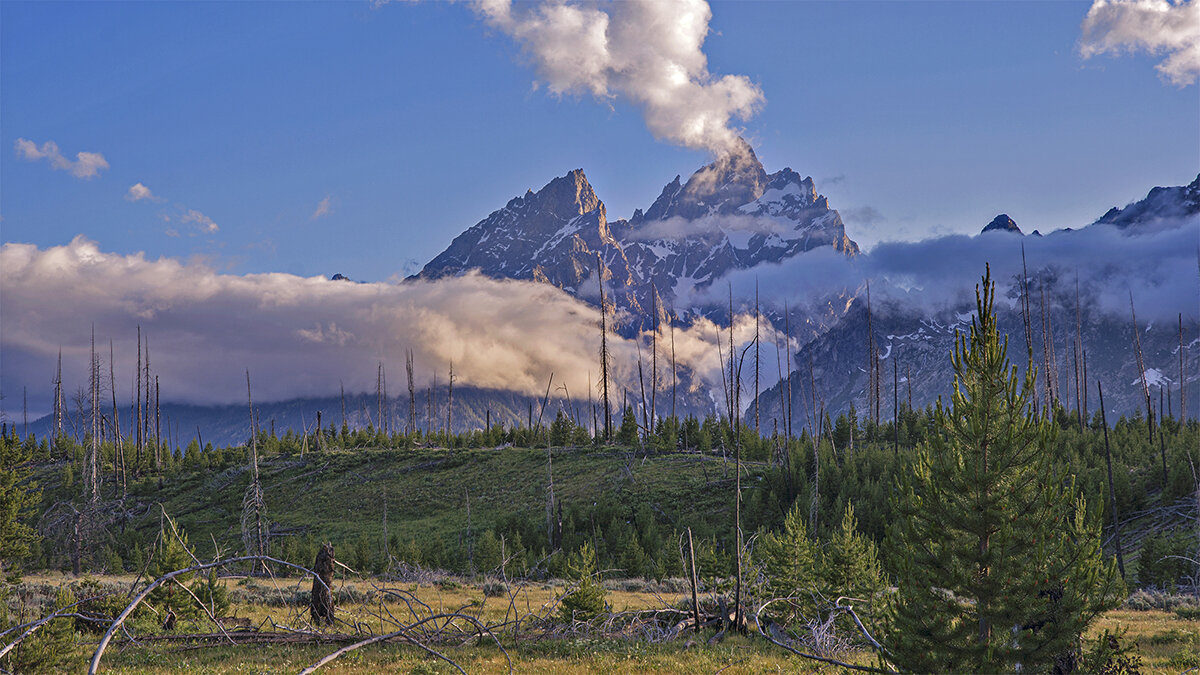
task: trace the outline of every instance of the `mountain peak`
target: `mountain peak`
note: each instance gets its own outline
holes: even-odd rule
[[[1010,218],[1007,214],[999,214],[987,225],[982,229],[981,234],[996,231],[1000,231],[1013,232],[1017,234],[1022,234],[1022,232],[1014,220]]]
[[[1193,182],[1185,186],[1152,188],[1144,199],[1129,204],[1122,208],[1114,207],[1097,220],[1095,224],[1110,224],[1129,232],[1150,232],[1177,227],[1185,223],[1191,223],[1200,218],[1200,174]]]
[[[750,145],[740,137],[734,149],[698,170],[680,187],[679,177],[665,187],[661,195],[643,216],[645,220],[662,220],[677,216],[691,221],[706,215],[731,213],[739,207],[760,197],[766,188],[769,177]]]

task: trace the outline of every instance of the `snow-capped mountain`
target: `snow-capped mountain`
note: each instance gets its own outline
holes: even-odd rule
[[[1163,187],[1153,187],[1145,198],[1121,208],[1113,207],[1093,224],[1110,224],[1134,234],[1176,227],[1185,224],[1200,224],[1200,174],[1195,180],[1187,186]]]
[[[603,202],[598,198],[580,168],[554,180],[537,192],[529,191],[465,231],[418,273],[421,278],[436,278],[477,269],[490,277],[540,280],[596,300],[596,258],[598,253],[606,268],[605,287],[618,308],[646,318],[652,311],[655,291],[664,306],[686,311],[691,291],[705,286],[728,271],[786,259],[817,247],[830,246],[851,256],[858,252],[858,245],[847,237],[840,216],[817,191],[812,181],[787,168],[768,175],[749,145],[743,142],[737,151],[698,170],[683,184],[678,175],[646,211],[636,210],[631,219],[608,222]]]

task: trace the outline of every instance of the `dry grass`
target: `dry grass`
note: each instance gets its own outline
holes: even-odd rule
[[[761,673],[765,672],[804,673],[835,672],[834,668],[794,657],[760,639],[732,637],[708,646],[709,632],[698,637],[689,633],[665,644],[615,637],[559,637],[548,639],[526,625],[515,636],[506,628],[501,637],[519,673]],[[338,606],[339,619],[371,631],[394,630],[378,618],[390,611],[397,618],[411,616],[405,604],[386,591],[411,593],[435,612],[460,610],[492,625],[503,622],[515,613],[528,617],[552,611],[557,598],[565,589],[561,585],[534,583],[511,586],[512,595],[485,597],[482,582],[447,581],[441,584],[408,584],[337,578],[334,592],[354,600]],[[330,645],[268,645],[188,644],[173,642],[131,646],[115,643],[104,656],[104,672],[124,673],[294,673],[337,648]],[[1187,621],[1165,611],[1115,610],[1104,615],[1093,627],[1093,636],[1105,629],[1125,631],[1125,640],[1139,644],[1144,674],[1177,673],[1200,666],[1200,621]],[[233,603],[230,615],[248,617],[265,632],[307,627],[305,606],[297,603],[312,584],[305,579],[226,579]],[[412,646],[394,643],[356,650],[324,668],[321,672],[449,673],[458,671]],[[470,673],[507,673],[507,662],[496,645],[473,638],[462,645],[444,647],[444,652]],[[683,594],[609,589],[608,602],[614,612],[659,608],[685,600]],[[94,646],[95,636],[82,636],[74,653],[58,665],[58,672],[82,672]],[[28,588],[48,588],[73,579],[59,574],[31,574],[22,583]],[[132,574],[99,579],[106,587],[128,589],[136,579]],[[874,662],[870,653],[854,651],[839,658],[864,665]],[[212,626],[199,622],[179,630],[209,632]]]

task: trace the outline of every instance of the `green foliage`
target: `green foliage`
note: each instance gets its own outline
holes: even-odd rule
[[[171,572],[193,566],[195,562],[189,552],[187,533],[176,525],[172,519],[164,514],[158,543],[154,550],[150,564],[148,574],[151,579],[156,579]],[[195,577],[195,572],[188,572],[180,575],[154,589],[150,594],[148,602],[165,615],[168,610],[174,613],[177,618],[181,619],[194,616],[199,611],[190,595],[180,587]]]
[[[218,617],[226,616],[230,610],[231,604],[225,584],[218,580],[214,567],[203,581],[198,580],[191,586],[191,590],[212,615]]]
[[[36,484],[29,481],[30,473],[28,463],[31,458],[31,447],[13,438],[0,436],[0,584],[6,580],[14,581],[20,577],[20,563],[30,552],[30,545],[37,540],[36,532],[21,520],[28,516],[41,496]]]
[[[764,591],[769,597],[780,598],[790,597],[799,599],[776,603],[773,607],[772,619],[788,623],[807,618],[812,618],[816,607],[815,597],[818,581],[815,569],[817,560],[816,545],[809,539],[805,518],[798,503],[788,511],[781,533],[765,532],[760,535],[754,553],[766,579]]]
[[[605,611],[605,602],[606,592],[599,580],[595,550],[589,541],[584,543],[579,550],[578,556],[570,565],[571,577],[577,580],[576,586],[561,599],[560,616],[566,621],[591,621]]]
[[[51,671],[56,669],[75,646],[74,622],[70,617],[54,618],[23,641],[0,661],[0,666],[7,672],[26,673]],[[69,586],[60,586],[56,591],[53,605],[46,615],[63,610],[69,612],[77,610],[67,609],[77,601]],[[16,623],[9,620],[7,616],[7,589],[0,585],[0,631]],[[2,643],[7,644],[9,640],[5,639]]]
[[[551,425],[549,441],[550,445],[554,447],[560,447],[569,445],[573,442],[575,425],[561,408],[557,414],[555,419]]]
[[[1197,575],[1198,571],[1197,566],[1189,561],[1193,556],[1192,543],[1194,539],[1186,534],[1171,535],[1160,532],[1152,532],[1143,540],[1137,566],[1136,579],[1138,586],[1156,588],[1172,592],[1179,584],[1187,583],[1188,579]]]
[[[489,529],[479,536],[474,548],[474,563],[477,570],[482,573],[488,573],[498,569],[502,562],[502,555],[500,542],[493,530]]]
[[[623,415],[621,423],[616,435],[616,440],[618,444],[626,446],[634,446],[638,444],[638,426],[635,414],[632,406],[626,406]]]
[[[1141,672],[1142,662],[1137,643],[1123,643],[1125,631],[1113,632],[1106,629],[1101,634],[1086,642],[1085,647],[1076,666],[1077,672],[1101,675],[1137,675]]]
[[[875,543],[858,532],[858,526],[853,507],[847,503],[840,526],[822,550],[820,556],[819,575],[823,591],[831,600],[841,596],[850,599],[861,619],[868,621],[883,616],[889,604],[890,594],[886,593],[887,581],[878,557]]]
[[[1055,427],[1028,409],[1035,382],[1031,371],[1020,385],[1015,367],[1010,369],[992,310],[994,288],[988,274],[977,292],[977,314],[968,336],[958,336],[953,360],[956,376],[951,410],[938,405],[935,418],[941,430],[918,449],[912,471],[899,474],[888,541],[898,585],[897,611],[887,639],[896,666],[920,672],[1050,671],[1056,659],[1076,649],[1083,631],[1099,612],[1115,605],[1119,585],[1113,564],[1105,562],[1100,552],[1100,529],[1055,458]]]

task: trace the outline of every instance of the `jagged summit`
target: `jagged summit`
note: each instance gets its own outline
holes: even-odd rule
[[[608,222],[604,206],[579,168],[513,200],[454,239],[450,246],[426,265],[418,276],[429,279],[475,269],[496,278],[532,279],[553,284],[571,292],[579,292],[589,283],[594,286],[597,253],[605,264],[607,287],[618,306],[639,315],[651,306],[655,289],[666,303],[685,300],[692,288],[702,287],[730,271],[783,260],[818,247],[830,246],[850,256],[858,252],[858,246],[846,236],[840,216],[817,191],[812,179],[787,168],[769,175],[748,143],[740,140],[736,150],[697,170],[685,183],[678,175],[646,211],[637,210],[629,221]]]
[[[529,190],[456,237],[448,248],[428,263],[416,277],[436,278],[477,269],[487,276],[499,278],[532,279],[551,282],[563,287],[574,288],[588,276],[595,263],[595,253],[599,251],[612,266],[621,267],[619,248],[610,231],[603,202],[598,198],[581,168],[551,181],[536,192]]]
[[[1110,224],[1133,233],[1148,232],[1177,227],[1189,223],[1200,223],[1200,173],[1193,182],[1185,186],[1152,188],[1144,199],[1129,204],[1122,208],[1113,207],[1093,224]]]
[[[738,207],[756,199],[762,195],[769,178],[763,166],[748,143],[739,138],[736,149],[695,172],[685,184],[680,184],[680,175],[666,186],[656,201],[647,209],[641,218],[636,215],[632,223],[636,224],[642,220],[663,220],[673,217],[680,217],[691,220],[707,215],[730,213]]]
[[[1015,221],[1006,214],[999,214],[987,225],[982,229],[981,234],[995,231],[1010,232],[1018,234],[1023,234]]]

